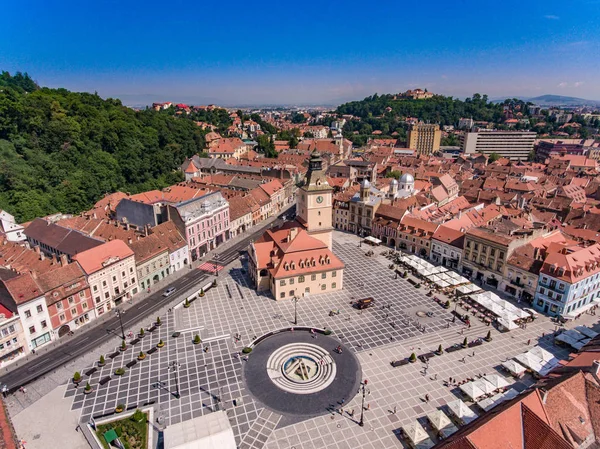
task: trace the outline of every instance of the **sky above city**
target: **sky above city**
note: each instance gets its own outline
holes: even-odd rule
[[[418,87],[437,93],[463,98],[476,92],[488,94],[490,98],[514,96],[533,97],[544,94],[567,95],[600,101],[600,0],[506,0],[502,2],[459,0],[451,2],[439,0],[419,3],[391,0],[368,2],[354,0],[321,2],[264,1],[251,3],[232,0],[219,2],[161,1],[30,0],[5,2],[0,19],[0,70],[27,72],[42,85],[98,93],[104,97],[119,97],[127,104],[146,104],[156,101],[172,101],[196,104],[215,103],[225,105],[260,104],[335,104],[379,93],[394,93]]]

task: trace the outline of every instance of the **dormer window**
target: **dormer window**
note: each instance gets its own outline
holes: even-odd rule
[[[304,268],[304,262],[302,261],[299,262],[299,267],[302,268]]]
[[[295,268],[295,264],[293,261],[291,264],[291,269],[294,270],[295,270],[296,266]]]
[[[289,269],[289,265],[287,263],[284,265],[284,268],[287,272]]]

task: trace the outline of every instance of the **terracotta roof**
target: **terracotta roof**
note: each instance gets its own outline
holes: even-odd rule
[[[43,295],[43,293],[36,281],[30,273],[24,273],[17,277],[3,281],[4,284],[14,304],[19,305],[37,298]]]
[[[74,256],[73,259],[77,261],[88,275],[104,269],[104,263],[109,263],[111,259],[122,260],[135,254],[122,240],[112,240],[114,241],[107,242],[99,246],[80,253]]]
[[[386,219],[398,221],[399,222],[406,213],[408,209],[401,207],[395,206],[393,205],[381,204],[377,210],[375,214],[376,217],[381,217]]]
[[[432,238],[441,242],[449,244],[459,249],[463,249],[464,240],[465,234],[457,230],[447,227],[441,224],[434,233]]]
[[[283,189],[283,185],[276,179],[274,179],[264,184],[260,184],[260,187],[271,197],[276,193],[282,189]]]
[[[564,280],[570,283],[575,283],[596,273],[600,272],[600,244],[597,243],[586,248],[566,249],[560,252],[555,252],[548,255],[544,262],[541,272],[558,279]]]
[[[250,190],[250,193],[258,203],[261,207],[269,203],[270,202],[270,198],[264,190],[259,187]]]
[[[187,241],[182,235],[173,221],[166,221],[150,229],[150,233],[156,235],[163,244],[166,245],[170,253],[178,250],[186,246],[187,246]]]

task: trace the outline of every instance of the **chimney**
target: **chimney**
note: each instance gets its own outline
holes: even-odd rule
[[[540,388],[539,391],[542,399],[542,403],[545,404],[547,399],[548,391],[542,388]]]
[[[289,229],[288,240],[288,242],[290,242],[297,236],[298,232],[298,228],[294,228],[296,227]]]
[[[68,256],[65,254],[61,254],[60,257],[60,262],[61,266],[66,266],[68,263]]]
[[[130,236],[128,239],[128,244],[132,244],[132,240]]]
[[[37,272],[32,270],[31,269],[30,273],[33,279],[37,279]]]
[[[125,228],[128,232],[130,229],[130,224],[127,222],[125,225]]]
[[[45,260],[45,254],[42,252],[40,252],[40,260],[43,261]]]
[[[52,254],[52,265],[56,265],[57,263],[57,258],[55,254]]]
[[[37,245],[33,248],[35,252],[39,255],[41,252],[39,245]]]
[[[598,383],[600,383],[600,360],[594,360],[592,364],[592,373]]]

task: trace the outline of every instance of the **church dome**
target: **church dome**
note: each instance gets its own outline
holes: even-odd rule
[[[400,179],[400,182],[406,184],[410,183],[414,183],[415,181],[414,177],[410,174],[406,173],[405,174],[404,173]]]
[[[393,186],[398,185],[398,181],[396,179],[392,179],[391,183],[389,184]]]
[[[361,184],[361,188],[365,189],[370,188],[370,182],[366,179],[364,179]]]

